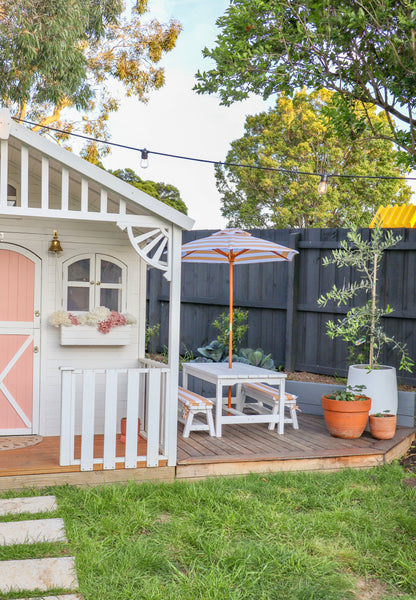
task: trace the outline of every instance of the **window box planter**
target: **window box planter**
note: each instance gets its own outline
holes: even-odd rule
[[[75,325],[70,327],[64,326],[60,326],[60,345],[82,346],[86,345],[93,346],[118,346],[130,344],[131,334],[131,325],[121,325],[113,328],[107,333],[102,333],[94,327],[87,325]]]

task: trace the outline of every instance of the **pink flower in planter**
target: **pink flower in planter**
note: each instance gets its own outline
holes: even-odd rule
[[[78,325],[80,324],[76,316],[75,316],[70,313],[69,312],[68,317],[70,320],[72,325]]]
[[[127,321],[125,317],[120,313],[115,311],[111,311],[110,316],[104,321],[103,321],[98,324],[98,331],[104,333],[108,333],[111,328],[122,325],[126,325]]]

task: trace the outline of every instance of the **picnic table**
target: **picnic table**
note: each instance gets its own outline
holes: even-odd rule
[[[183,363],[183,380],[182,384],[185,389],[189,389],[188,382],[189,375],[216,385],[216,397],[211,399],[215,402],[215,431],[216,437],[222,437],[222,425],[231,424],[264,423],[278,423],[278,432],[283,434],[284,420],[279,418],[279,414],[247,414],[242,411],[242,384],[247,383],[264,383],[271,385],[278,386],[280,394],[280,408],[279,412],[282,416],[284,412],[285,384],[286,374],[238,362],[233,362],[231,369],[227,363]],[[227,405],[228,399],[224,397],[223,386],[228,392],[228,387],[236,384],[236,395],[230,409]]]

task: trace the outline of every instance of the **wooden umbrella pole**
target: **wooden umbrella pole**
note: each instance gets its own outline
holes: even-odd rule
[[[229,328],[229,368],[232,369],[232,358],[233,336],[233,266],[234,258],[232,254],[230,255],[229,272]],[[228,408],[231,408],[231,386],[228,386]]]

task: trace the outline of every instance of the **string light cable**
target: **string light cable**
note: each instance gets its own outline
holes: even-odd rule
[[[147,168],[149,155],[159,156],[208,164],[223,166],[275,172],[298,175],[320,177],[320,182],[318,188],[319,193],[325,193],[327,188],[327,183],[330,178],[381,179],[388,180],[416,180],[416,177],[400,176],[375,175],[341,174],[321,172],[321,173],[279,168],[218,161],[155,151],[144,148],[140,148],[92,137],[75,132],[71,132],[33,122],[15,117],[11,118],[18,122],[63,134],[83,139],[89,141],[134,151],[141,154],[141,164],[142,168]]]

